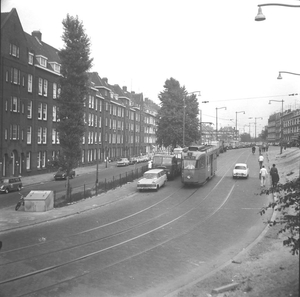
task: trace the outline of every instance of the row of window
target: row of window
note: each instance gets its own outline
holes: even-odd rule
[[[48,58],[41,55],[36,55],[36,59],[40,66],[47,68],[48,64],[49,63],[52,68],[53,71],[57,73],[60,73],[61,66],[59,63],[55,62],[48,62]],[[20,49],[17,45],[10,43],[9,52],[10,55],[14,57],[19,58],[20,56]],[[28,63],[29,65],[33,65],[34,63],[34,54],[31,52],[29,52],[28,55]],[[39,40],[38,41],[40,44]]]

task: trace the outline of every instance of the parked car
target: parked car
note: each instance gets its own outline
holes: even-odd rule
[[[120,158],[117,162],[117,167],[124,166],[128,166],[129,164],[129,160],[126,158]]]
[[[22,188],[22,182],[20,177],[5,177],[0,179],[0,192],[8,193],[12,191],[20,191]]]
[[[143,176],[137,183],[137,188],[139,191],[146,190],[156,190],[156,191],[161,187],[165,185],[167,181],[167,176],[165,170],[161,169],[152,169],[147,171],[146,171]]]
[[[238,177],[244,178],[248,178],[249,174],[249,168],[247,164],[245,163],[236,163],[232,174],[233,178],[240,178]]]
[[[129,165],[133,165],[137,163],[137,161],[136,157],[131,157],[129,160]]]
[[[60,169],[54,174],[54,179],[57,180],[67,179],[67,174],[65,170],[62,170],[62,168],[58,168]],[[69,174],[69,178],[71,178],[71,179],[75,177],[75,170],[71,170]]]

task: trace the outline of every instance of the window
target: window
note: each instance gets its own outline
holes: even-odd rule
[[[13,125],[12,126],[12,135],[11,139],[15,140],[19,139],[19,126],[15,124]]]
[[[28,101],[27,106],[27,118],[31,119],[32,117],[32,101]]]
[[[53,109],[52,114],[53,118],[53,122],[56,122],[57,120],[57,109],[55,105],[53,105]]]
[[[41,120],[42,120],[42,103],[38,103],[38,119]]]
[[[48,128],[44,127],[42,129],[42,143],[45,144],[47,143],[47,129]]]
[[[41,155],[42,168],[45,168],[46,164],[46,153],[44,150]]]
[[[29,52],[28,55],[28,64],[33,65],[34,54]]]
[[[31,143],[32,135],[31,137],[32,133],[32,127],[31,126],[27,126],[27,144],[31,144]]]
[[[11,68],[11,82],[15,83],[13,84],[19,84],[20,86],[20,72],[19,70],[15,68]]]
[[[10,55],[11,55],[15,57],[19,58],[19,47],[13,44],[10,44]]]
[[[40,77],[39,79],[38,94],[41,95],[42,95],[43,81],[42,77],[41,79]]]
[[[14,97],[12,98],[11,99],[11,111],[14,112],[18,112],[19,108],[18,107],[18,98]]]
[[[26,169],[29,170],[30,170],[31,166],[30,167],[31,161],[31,152],[26,152]]]
[[[43,115],[42,113],[43,120],[47,121],[47,104],[43,104]]]
[[[44,94],[43,92],[45,98],[46,97],[47,97],[48,81],[46,80],[44,80]]]
[[[32,88],[33,76],[30,74],[28,74],[28,92],[32,93]]]
[[[52,144],[55,144],[56,142],[56,130],[54,129],[52,129]]]
[[[38,152],[37,155],[37,169],[40,169],[41,167],[41,152]]]
[[[42,127],[38,127],[37,142],[39,144],[43,143],[42,142]]]
[[[40,65],[44,67],[47,67],[47,58],[40,55],[36,56],[36,57]]]
[[[55,83],[53,83],[53,99],[56,99],[57,97],[57,84]]]

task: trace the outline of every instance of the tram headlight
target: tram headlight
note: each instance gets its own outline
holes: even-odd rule
[[[187,179],[191,179],[191,176],[189,175],[187,175]]]

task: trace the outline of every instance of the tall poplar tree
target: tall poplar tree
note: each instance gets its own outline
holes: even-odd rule
[[[81,157],[82,151],[81,145],[83,136],[85,131],[84,122],[84,101],[87,94],[88,77],[87,72],[92,66],[92,59],[90,59],[90,41],[85,33],[82,22],[78,20],[78,16],[73,17],[68,14],[66,18],[62,21],[63,27],[63,33],[62,38],[64,42],[64,48],[58,52],[61,60],[61,72],[62,76],[59,81],[60,87],[60,93],[58,97],[58,110],[57,114],[60,121],[57,124],[57,130],[59,134],[59,138],[62,151],[59,160],[59,165],[69,174],[70,170],[76,168]]]
[[[199,112],[197,99],[195,94],[188,96],[185,87],[181,87],[179,82],[174,77],[166,80],[164,87],[164,91],[159,94],[159,98],[161,107],[158,113],[158,123],[156,137],[157,135],[157,143],[162,146],[170,146],[174,147],[183,145],[183,119],[185,118],[185,143],[187,145],[199,139],[199,125],[198,116]],[[184,116],[184,108],[185,110],[185,117]]]

